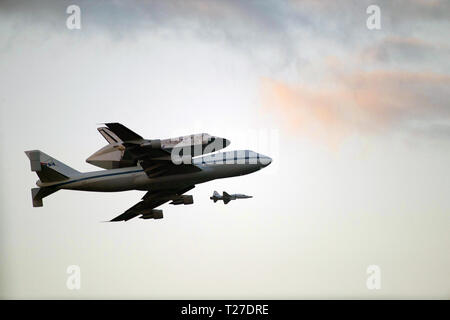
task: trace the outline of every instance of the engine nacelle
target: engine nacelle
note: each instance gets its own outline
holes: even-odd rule
[[[153,219],[162,219],[163,217],[163,211],[161,210],[154,210],[156,209],[152,210],[153,214]]]
[[[162,219],[163,217],[163,210],[152,209],[150,212],[144,214],[139,218],[144,219]]]
[[[192,195],[183,195],[178,198],[172,201],[170,204],[177,205],[184,204],[182,205],[186,205],[193,204],[194,203]]]

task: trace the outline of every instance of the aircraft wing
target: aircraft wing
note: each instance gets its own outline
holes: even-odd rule
[[[194,185],[189,185],[191,186],[180,187],[168,190],[150,191],[147,192],[142,199],[142,200],[130,208],[120,215],[111,220],[111,222],[120,221],[127,221],[137,216],[147,214],[153,209],[171,200],[173,200],[179,197],[184,193],[194,188]]]
[[[105,125],[118,137],[123,141],[122,144],[125,148],[125,157],[139,161],[145,172],[151,179],[163,175],[168,175],[189,173],[201,171],[201,169],[191,164],[183,164],[175,165],[172,161],[170,152],[162,148],[161,147],[161,140],[146,140],[120,123],[106,123]]]

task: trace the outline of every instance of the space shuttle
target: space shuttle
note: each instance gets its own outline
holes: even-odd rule
[[[109,122],[108,127],[101,127],[97,128],[100,134],[104,137],[108,144],[97,151],[87,158],[85,162],[104,169],[112,169],[129,167],[137,165],[137,156],[143,153],[152,154],[153,160],[167,160],[168,154],[171,154],[176,148],[180,157],[186,156],[183,160],[220,150],[227,147],[230,143],[228,139],[212,136],[206,133],[195,134],[165,139],[145,139],[139,135],[122,125]]]

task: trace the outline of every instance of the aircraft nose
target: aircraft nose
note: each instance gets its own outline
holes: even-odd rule
[[[267,156],[263,155],[260,154],[259,157],[259,161],[262,167],[265,167],[271,164],[272,160],[273,159]]]

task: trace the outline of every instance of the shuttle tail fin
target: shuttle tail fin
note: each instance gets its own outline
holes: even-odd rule
[[[110,144],[118,143],[119,142],[123,142],[116,134],[106,127],[101,127],[97,129],[100,133],[107,141]]]

